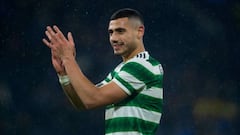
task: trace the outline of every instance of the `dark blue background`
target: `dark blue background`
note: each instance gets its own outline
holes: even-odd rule
[[[77,50],[77,59],[80,66],[88,78],[95,83],[101,81],[122,59],[113,55],[112,49],[108,41],[108,34],[107,30],[109,18],[113,12],[120,8],[130,7],[138,10],[144,15],[146,30],[144,40],[146,49],[162,63],[165,72],[164,85],[164,106],[163,115],[157,135],[239,135],[239,99],[240,51],[240,2],[231,0],[169,0],[147,1],[141,0],[111,1],[89,0],[76,1],[64,0],[27,0],[23,1],[15,0],[10,1],[1,0],[0,5],[1,28],[0,37],[0,135],[49,135],[53,134],[64,135],[97,135],[104,134],[104,108],[80,112],[75,110],[68,101],[60,86],[55,72],[51,65],[50,50],[41,42],[46,26],[55,24],[59,26],[65,34],[70,30],[73,34]]]

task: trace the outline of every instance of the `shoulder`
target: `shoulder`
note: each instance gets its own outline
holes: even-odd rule
[[[123,67],[136,67],[134,68],[141,66],[142,66],[150,70],[156,66],[160,66],[159,65],[161,66],[160,62],[154,58],[149,55],[147,51],[143,52],[142,52],[138,54],[133,58],[126,62]]]
[[[152,74],[163,74],[163,70],[162,66],[159,61],[149,55],[148,52],[144,52],[140,53],[136,56],[125,63],[123,67],[122,66],[121,71],[125,71],[127,72],[131,71],[132,73],[139,74],[151,73]]]

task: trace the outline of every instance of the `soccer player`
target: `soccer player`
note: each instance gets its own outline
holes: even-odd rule
[[[75,57],[75,53],[74,41],[71,33],[69,31],[66,38],[57,26],[47,26],[45,33],[48,39],[43,39],[44,44],[50,48],[52,53],[52,63],[58,75],[60,84],[61,84],[64,91],[73,105],[79,109],[90,109],[98,107],[106,106],[105,119],[105,135],[153,135],[156,131],[159,124],[162,113],[163,89],[162,85],[163,81],[163,70],[161,65],[157,60],[150,56],[144,47],[143,39],[145,27],[142,15],[137,10],[126,8],[117,11],[111,16],[108,29],[110,42],[113,49],[114,54],[122,57],[122,62],[100,83],[96,85],[91,82],[83,73],[77,63]]]

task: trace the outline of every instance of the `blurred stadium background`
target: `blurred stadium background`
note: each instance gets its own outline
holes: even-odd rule
[[[40,41],[44,36],[45,26],[56,24],[66,33],[71,30],[75,39],[77,51],[77,59],[85,74],[95,83],[100,81],[119,63],[121,59],[113,55],[108,39],[107,27],[110,15],[119,8],[129,7],[139,10],[145,18],[146,31],[144,41],[147,50],[162,63],[165,71],[164,86],[164,111],[157,135],[240,135],[239,124],[240,82],[239,78],[240,72],[240,1],[234,0],[151,0],[115,0],[111,1],[91,0],[72,1],[68,0],[51,0],[47,1],[39,0],[0,0],[1,29],[0,36],[0,135],[50,135],[54,134],[63,135],[99,135],[104,133],[104,108],[80,112],[75,110],[68,101],[58,83],[57,77],[51,65],[49,49]]]

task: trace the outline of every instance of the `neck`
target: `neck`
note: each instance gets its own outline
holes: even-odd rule
[[[129,54],[125,56],[122,56],[123,62],[125,62],[137,55],[139,53],[145,51],[145,49],[143,45],[141,47],[137,48]]]

